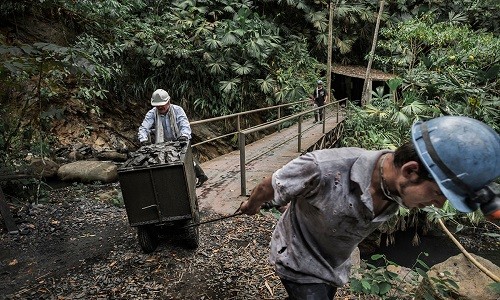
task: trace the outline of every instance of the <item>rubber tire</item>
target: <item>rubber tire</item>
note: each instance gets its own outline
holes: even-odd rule
[[[139,244],[144,253],[148,254],[154,252],[158,245],[158,236],[154,226],[148,225],[137,226],[137,235]]]
[[[199,226],[194,226],[186,228],[185,227],[183,234],[184,244],[186,248],[190,249],[194,249],[198,248],[199,244]],[[199,222],[199,212],[197,211],[194,218],[190,220],[187,224],[189,225],[194,224]]]

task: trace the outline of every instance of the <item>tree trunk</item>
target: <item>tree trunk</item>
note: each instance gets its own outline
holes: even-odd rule
[[[374,35],[372,43],[372,47],[370,52],[368,64],[365,76],[363,88],[362,93],[361,102],[362,106],[365,106],[369,101],[371,97],[370,92],[367,87],[372,85],[368,83],[371,81],[370,71],[371,73],[371,66],[373,62],[373,59],[376,46],[379,29],[381,17],[383,12],[384,4],[384,0],[381,0],[375,28]]]
[[[330,1],[329,6],[329,22],[328,29],[329,27],[328,38],[328,43],[327,74],[327,90],[330,102],[331,101],[333,101],[333,96],[331,92],[331,76],[332,54],[332,34],[333,30],[332,26],[333,22],[333,10],[334,10],[332,1]]]

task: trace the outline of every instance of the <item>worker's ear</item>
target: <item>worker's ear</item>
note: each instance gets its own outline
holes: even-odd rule
[[[406,163],[401,167],[401,173],[403,176],[411,181],[415,181],[418,180],[419,176],[418,174],[419,168],[420,167],[418,162],[414,161],[410,161]]]

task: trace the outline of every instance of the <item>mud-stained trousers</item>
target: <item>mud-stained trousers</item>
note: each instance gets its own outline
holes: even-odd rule
[[[297,283],[280,278],[289,296],[288,299],[291,300],[322,300],[333,299],[337,289],[336,287],[326,284],[321,284],[317,283],[311,284],[303,284]]]
[[[196,158],[193,157],[193,160],[195,175],[197,179],[196,187],[200,187],[204,182],[208,180],[208,178],[201,167],[200,163],[199,162]]]

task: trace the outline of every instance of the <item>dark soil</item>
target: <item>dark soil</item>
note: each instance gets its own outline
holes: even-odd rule
[[[278,216],[268,211],[255,216],[238,216],[200,226],[200,246],[195,250],[187,250],[180,241],[174,238],[164,238],[154,253],[144,255],[137,241],[136,230],[129,226],[125,209],[119,205],[119,185],[115,184],[89,185],[76,184],[68,187],[52,190],[44,200],[37,204],[12,204],[11,209],[19,229],[19,234],[8,234],[2,226],[0,233],[0,299],[286,299],[286,292],[267,261],[270,237]],[[352,295],[347,286],[338,290],[336,299],[374,299],[369,297]],[[201,221],[209,220],[221,216],[210,211],[201,211]],[[487,243],[498,250],[498,244]],[[118,195],[114,198],[108,195]]]
[[[255,216],[240,216],[200,226],[200,247],[195,250],[186,250],[176,239],[164,240],[152,254],[144,254],[138,244],[135,229],[129,226],[125,209],[100,201],[100,195],[119,190],[118,184],[102,185],[76,185],[52,191],[44,203],[11,206],[13,213],[20,230],[19,234],[0,233],[0,299],[285,299],[286,293],[268,262],[268,246],[276,218],[272,213],[266,213]],[[220,216],[208,211],[201,211],[201,219],[206,220]],[[340,290],[337,295],[343,299],[352,299],[345,290]]]

